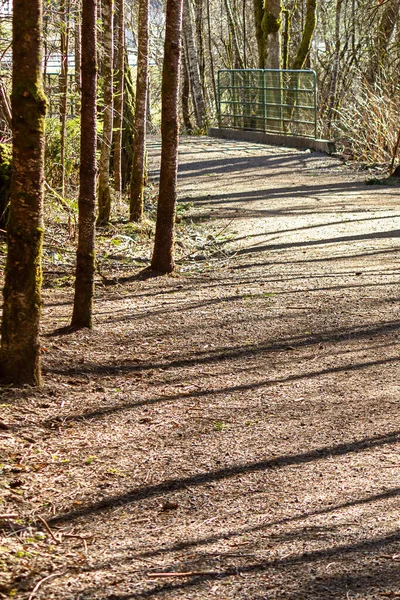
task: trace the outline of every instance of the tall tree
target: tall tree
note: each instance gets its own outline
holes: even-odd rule
[[[236,21],[230,0],[224,0],[227,16],[229,29],[233,47],[234,63],[234,69],[244,69],[244,62],[242,58],[239,46],[238,29]]]
[[[96,28],[97,0],[82,0],[82,52],[81,75],[82,84],[81,107],[80,177],[80,184],[78,204],[79,216],[77,257],[74,304],[71,326],[79,328],[92,326],[92,311],[94,287],[95,259],[95,212],[96,190],[96,102],[97,80]]]
[[[124,104],[124,60],[125,38],[125,21],[124,0],[116,0],[117,30],[115,72],[115,87],[114,110],[114,156],[113,161],[114,183],[114,188],[119,195],[122,190],[122,167],[121,163],[122,151],[123,108]]]
[[[336,0],[335,38],[335,43],[333,59],[331,79],[330,83],[328,107],[327,120],[327,130],[329,134],[331,134],[332,124],[334,116],[334,110],[336,102],[336,95],[339,71],[340,51],[341,47],[340,32],[341,17],[343,0]]]
[[[317,19],[316,13],[317,9],[317,0],[307,0],[306,7],[306,16],[301,40],[291,67],[293,69],[302,69],[308,56],[316,25]]]
[[[258,52],[258,68],[263,69],[265,68],[266,52],[266,46],[262,27],[262,23],[264,12],[263,6],[264,4],[263,0],[253,0],[253,10],[255,30]]]
[[[197,128],[203,129],[206,118],[206,108],[200,76],[198,54],[196,46],[196,41],[195,30],[193,24],[191,0],[183,0],[183,32],[185,48],[185,56],[188,69],[192,98]]]
[[[137,62],[136,98],[135,115],[135,132],[130,197],[130,221],[140,222],[143,216],[145,171],[147,106],[148,81],[149,75],[149,0],[139,0],[138,23]]]
[[[75,84],[79,92],[80,91],[81,85],[81,0],[75,0],[74,21],[74,50],[75,70]]]
[[[264,12],[262,20],[262,28],[264,39],[264,46],[266,55],[265,64],[266,68],[281,69],[281,36],[282,14],[282,5],[281,0],[264,0]]]
[[[400,0],[388,0],[378,3],[382,5],[382,13],[379,20],[373,46],[374,48],[367,71],[367,79],[372,85],[383,74],[387,65],[388,51],[390,42],[397,24],[399,27],[399,20]]]
[[[111,209],[110,168],[110,163],[113,127],[113,50],[114,46],[113,41],[113,20],[114,0],[102,0],[103,34],[103,40],[104,50],[102,62],[103,82],[103,99],[104,103],[103,122],[103,130],[99,168],[99,187],[98,194],[99,212],[97,222],[98,226],[104,226],[109,222]]]
[[[60,146],[61,178],[61,195],[65,196],[65,166],[66,154],[67,132],[66,125],[67,121],[68,101],[68,69],[70,21],[70,0],[61,0],[60,5],[60,16],[61,20],[60,25],[61,30],[60,41],[61,69],[59,81],[60,89],[60,123],[61,135]]]
[[[167,0],[166,19],[166,25],[162,81],[162,113],[161,132],[162,138],[160,184],[158,203],[154,250],[151,265],[154,270],[166,273],[174,271],[174,234],[178,157],[178,104],[179,82],[181,51],[182,17],[183,0]]]
[[[0,372],[2,380],[18,384],[39,385],[41,381],[40,364],[39,331],[41,308],[41,261],[43,230],[44,141],[46,103],[42,82],[42,0],[14,0],[13,11],[13,43],[12,115],[13,135],[13,163],[10,216],[7,234],[8,248],[5,278],[3,318],[1,331]]]

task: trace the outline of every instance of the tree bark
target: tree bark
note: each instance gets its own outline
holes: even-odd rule
[[[178,157],[178,104],[182,25],[182,8],[183,0],[167,0],[166,25],[162,82],[162,119],[161,128],[162,140],[160,182],[154,250],[151,265],[154,270],[166,273],[174,271],[174,235]]]
[[[262,22],[262,28],[264,39],[265,50],[266,54],[265,63],[265,68],[280,69],[281,67],[281,44],[280,35],[282,20],[282,7],[281,0],[265,0],[264,5],[264,12]]]
[[[121,176],[122,190],[126,189],[130,183],[135,132],[134,129],[135,105],[135,90],[131,70],[128,63],[128,59],[126,51],[124,49],[124,94],[123,117],[122,142],[121,161]]]
[[[400,0],[386,0],[383,6],[383,11],[379,22],[374,45],[374,52],[371,58],[369,66],[367,70],[367,80],[372,86],[381,75],[385,68],[387,61],[388,48],[397,22],[399,25],[399,20]]]
[[[206,2],[207,10],[207,20],[208,46],[210,66],[211,75],[214,97],[214,102],[216,110],[218,110],[218,97],[215,73],[214,61],[212,43],[211,21],[210,8],[210,2],[208,1]]]
[[[110,170],[110,163],[112,142],[113,126],[113,51],[114,47],[113,42],[113,16],[114,0],[103,0],[103,37],[104,43],[103,66],[103,99],[104,103],[103,126],[103,132],[99,165],[99,183],[98,198],[99,210],[97,222],[97,226],[104,226],[108,224],[110,219],[111,207]]]
[[[335,48],[333,60],[332,71],[329,93],[329,104],[327,116],[327,129],[329,135],[331,132],[335,106],[336,102],[336,96],[340,57],[340,31],[341,15],[343,0],[337,0],[336,5],[335,35]]]
[[[262,27],[263,13],[264,15],[263,4],[263,0],[253,0],[254,21],[258,52],[258,68],[263,69],[265,68],[265,57],[266,59],[265,42]]]
[[[125,37],[125,21],[124,0],[116,0],[116,9],[118,20],[117,55],[115,83],[114,114],[114,155],[113,159],[114,187],[119,195],[122,191],[122,168],[121,164],[122,144],[123,113],[124,99],[124,59]]]
[[[78,328],[92,327],[92,313],[94,286],[95,260],[95,212],[96,190],[96,102],[97,80],[97,56],[96,51],[97,39],[96,32],[97,0],[83,0],[82,7],[82,63],[81,67],[82,85],[81,112],[80,173],[80,184],[78,204],[79,216],[77,258],[74,303],[71,326]]]
[[[42,276],[41,263],[43,227],[44,145],[46,103],[42,81],[42,0],[14,0],[13,11],[13,65],[12,98],[13,150],[10,217],[7,234],[8,252],[6,265],[0,360],[0,374],[2,381],[17,384],[41,385],[39,334],[41,307],[41,288]]]
[[[135,112],[135,138],[132,169],[130,203],[130,221],[140,222],[143,217],[145,166],[146,142],[147,104],[147,93],[149,70],[149,0],[139,0],[138,26],[137,59],[136,101]]]
[[[204,129],[206,118],[206,110],[200,76],[197,51],[195,41],[195,34],[193,26],[190,0],[183,0],[184,5],[183,12],[183,27],[184,39],[191,92],[196,122],[196,126],[200,129]]]
[[[207,95],[206,79],[205,70],[206,72],[205,51],[204,43],[203,26],[203,12],[204,0],[195,0],[194,4],[195,14],[196,36],[196,43],[198,55],[199,74],[202,88],[203,98],[206,99]]]
[[[61,24],[60,22],[61,31],[60,42],[61,64],[61,71],[59,80],[60,88],[60,126],[61,131],[60,138],[61,187],[61,196],[65,197],[65,164],[66,154],[67,132],[66,128],[68,104],[68,56],[69,50],[70,8],[70,4],[69,0],[62,0],[60,6]]]
[[[191,133],[193,129],[190,118],[189,102],[190,88],[190,84],[185,53],[184,51],[182,54],[182,73],[181,96],[182,116],[185,129],[187,132]]]
[[[75,70],[75,84],[78,91],[80,92],[81,86],[81,0],[76,0],[76,4],[74,14],[74,48]]]
[[[291,67],[293,70],[302,69],[308,56],[310,49],[312,40],[316,25],[316,18],[317,0],[307,0],[305,22],[301,41],[298,48],[296,55]]]
[[[244,69],[244,63],[240,51],[236,24],[231,5],[229,0],[224,0],[225,4],[225,7],[228,19],[228,23],[231,34],[232,41],[234,54],[234,69]]]

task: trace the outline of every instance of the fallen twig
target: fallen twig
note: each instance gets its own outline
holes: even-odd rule
[[[213,571],[190,571],[186,572],[163,572],[147,573],[148,578],[161,578],[174,577],[178,578],[183,577],[199,576],[210,575],[217,575],[220,573]]]
[[[56,537],[45,520],[42,517],[38,516],[38,518],[44,526],[46,530],[55,542],[58,543],[60,542],[60,539]]]
[[[51,578],[59,576],[64,574],[65,571],[61,571],[63,572],[54,573],[48,576],[47,576],[38,582],[32,591],[28,599],[28,600],[32,600],[36,594],[36,593],[41,585],[47,580],[49,580]]]

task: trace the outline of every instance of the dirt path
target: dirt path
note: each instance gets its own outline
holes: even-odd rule
[[[185,218],[209,230],[208,240],[188,255],[176,277],[141,279],[97,288],[95,330],[55,336],[53,330],[69,321],[71,294],[58,289],[46,291],[44,350],[46,386],[42,392],[5,390],[3,394],[4,426],[0,434],[5,451],[2,513],[19,515],[5,522],[0,560],[6,574],[0,597],[76,600],[181,599],[369,600],[400,597],[399,236],[398,190],[364,185],[367,174],[347,170],[335,159],[314,153],[197,138],[182,140],[179,199],[192,205]],[[150,151],[155,172],[159,143],[151,140]],[[158,577],[159,572],[190,573],[181,577]],[[178,237],[180,254],[188,253]],[[39,517],[49,524],[54,540]]]

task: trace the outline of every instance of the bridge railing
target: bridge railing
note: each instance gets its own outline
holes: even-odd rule
[[[314,71],[308,70],[243,69],[219,70],[218,75],[218,119],[220,128],[228,128],[258,131],[304,137],[317,138],[317,94],[316,75]]]

